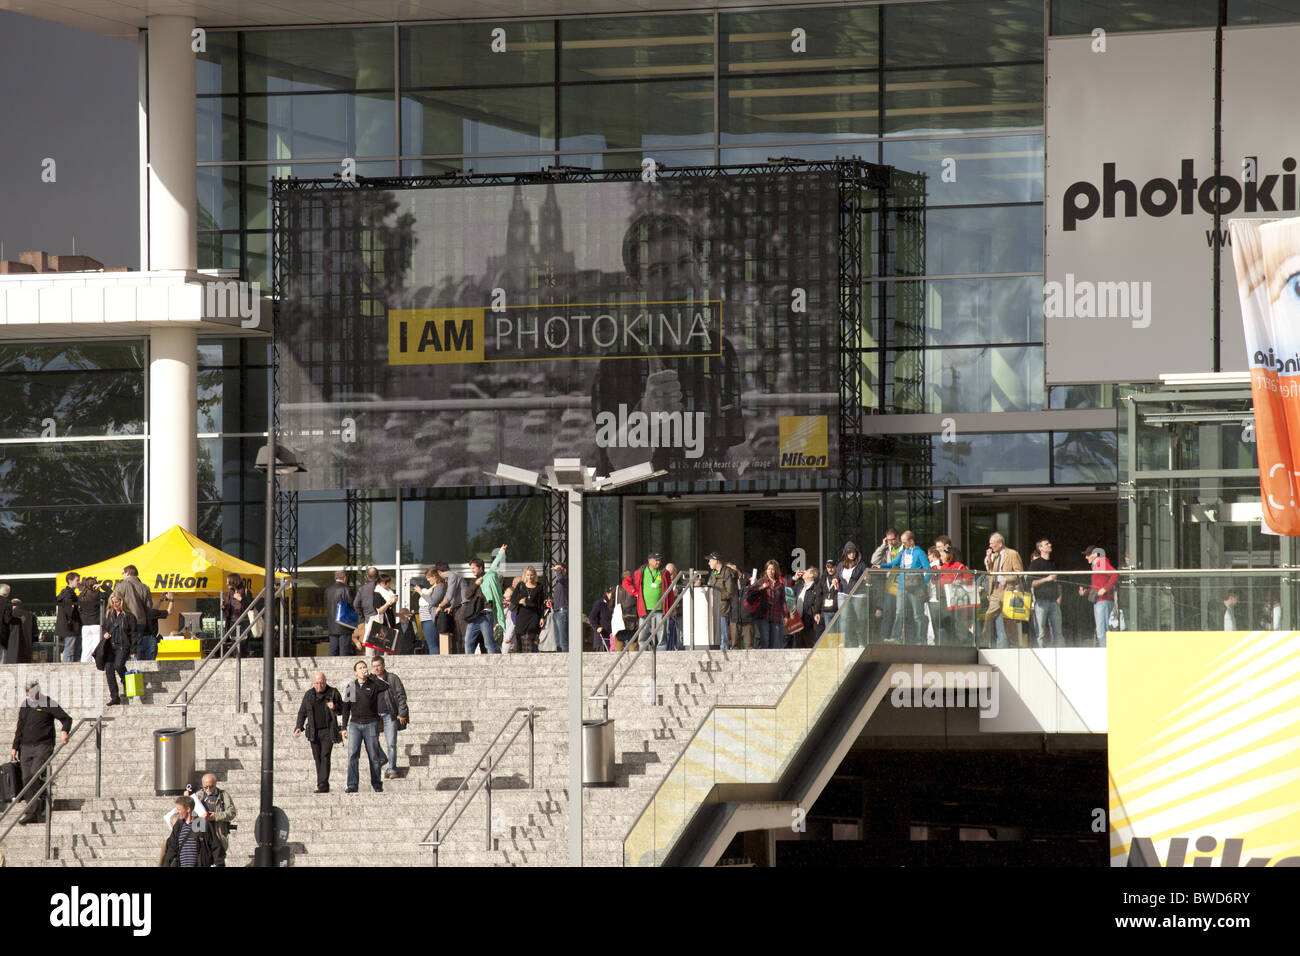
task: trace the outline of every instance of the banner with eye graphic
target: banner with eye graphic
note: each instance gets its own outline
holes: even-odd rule
[[[1264,530],[1275,534],[1300,535],[1300,303],[1300,219],[1280,220],[1252,219],[1231,221],[1229,226],[1251,378]]]

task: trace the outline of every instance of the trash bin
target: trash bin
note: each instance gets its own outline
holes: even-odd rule
[[[584,787],[614,787],[615,747],[614,720],[609,719],[583,721],[582,736],[583,775],[582,782]]]
[[[154,781],[156,796],[181,794],[192,780],[195,770],[195,728],[170,728],[154,731]]]

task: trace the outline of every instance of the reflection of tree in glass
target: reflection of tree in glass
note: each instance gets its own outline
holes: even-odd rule
[[[510,560],[540,560],[544,552],[542,538],[544,500],[539,497],[507,499],[493,507],[475,533],[470,536],[468,544],[469,555],[487,556],[504,542],[508,545]]]

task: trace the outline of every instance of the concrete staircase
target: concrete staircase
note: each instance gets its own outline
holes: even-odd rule
[[[568,808],[567,658],[559,654],[392,658],[392,668],[408,689],[412,721],[398,736],[398,779],[384,780],[384,793],[371,792],[364,751],[360,759],[360,792],[345,794],[346,743],[333,750],[331,793],[318,796],[309,744],[291,736],[297,708],[318,667],[335,687],[349,679],[353,658],[279,659],[276,664],[275,803],[289,816],[292,865],[432,864],[432,851],[416,845],[513,708],[535,704],[535,786],[529,789],[527,730],[493,772],[492,849],[486,848],[486,804],[482,792],[472,801],[440,852],[439,865],[567,865]],[[192,662],[144,662],[146,695],[122,707],[103,708],[104,678],[91,664],[0,667],[0,685],[12,673],[14,683],[0,687],[0,733],[16,725],[17,685],[36,675],[74,718],[105,713],[102,797],[95,797],[94,741],[84,746],[56,784],[52,861],[44,861],[44,825],[17,826],[0,847],[6,865],[155,866],[168,831],[162,819],[173,799],[153,795],[153,730],[179,725],[179,711],[164,706],[193,672]],[[616,721],[616,787],[586,789],[584,796],[584,861],[590,865],[622,865],[622,838],[713,704],[775,703],[807,651],[660,652],[656,701],[649,700],[649,654],[640,660],[610,702],[610,716]],[[228,865],[246,865],[252,858],[260,782],[261,661],[243,662],[241,711],[236,713],[233,663],[218,671],[189,710],[189,725],[196,728],[196,770],[213,772],[237,804],[239,829],[232,836]],[[584,686],[589,694],[612,658],[610,654],[584,654]]]

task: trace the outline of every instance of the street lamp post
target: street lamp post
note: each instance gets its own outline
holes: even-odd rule
[[[583,466],[580,459],[556,459],[553,465],[546,466],[544,475],[502,464],[490,476],[506,481],[566,494],[568,505],[569,650],[568,655],[569,773],[569,865],[581,867],[583,856],[582,728],[583,722],[582,647],[583,537],[583,495],[611,490],[664,475],[665,471],[656,469],[648,462],[612,472],[609,476],[596,477],[595,468]],[[575,595],[578,606],[576,614],[574,607]]]
[[[274,786],[274,674],[275,610],[274,524],[273,520],[275,476],[305,471],[291,451],[276,443],[273,408],[268,419],[268,444],[258,451],[255,468],[267,475],[264,563],[263,653],[262,736],[260,806],[255,830],[258,841],[253,864],[259,867],[275,867],[273,790]]]

